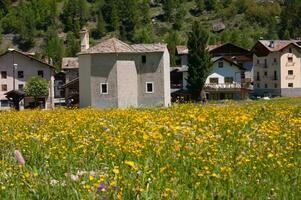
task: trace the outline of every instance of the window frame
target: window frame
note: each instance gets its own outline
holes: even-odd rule
[[[44,70],[38,70],[37,74],[39,75],[37,76],[41,76],[39,77],[44,78]],[[38,73],[42,72],[42,74],[41,75]]]
[[[100,92],[101,96],[103,93],[104,95],[109,94],[108,87],[108,83],[100,83]],[[106,86],[106,92],[103,92],[103,86]]]
[[[147,90],[145,90],[147,94],[153,94],[155,92],[154,87],[154,82],[146,82],[145,86],[146,88],[145,89]],[[148,84],[151,84],[152,88],[152,91],[149,91],[148,88]]]
[[[1,91],[3,92],[7,92],[8,90],[8,85],[6,84],[1,84]],[[4,85],[6,89],[3,89]]]
[[[7,71],[1,71],[1,79],[7,79]],[[5,77],[2,75],[5,74]]]
[[[292,83],[288,83],[288,88],[293,88],[294,86],[294,84]]]
[[[17,72],[17,76],[19,79],[23,79],[24,77],[24,72],[25,71],[21,70]],[[20,74],[19,73],[23,74],[21,75],[23,76],[19,76]]]
[[[232,77],[224,77],[224,83],[227,84],[233,84],[234,82],[234,78]],[[227,82],[226,79],[232,79],[232,82]]]
[[[224,62],[223,61],[219,61],[218,64],[218,68],[223,68],[224,66]]]
[[[142,64],[146,64],[147,63],[147,59],[146,55],[142,55],[141,58],[141,60]]]
[[[219,78],[215,77],[211,77],[210,79],[209,77],[209,83],[212,84],[219,84]],[[214,80],[212,79],[217,80],[217,82],[213,82],[210,80]]]
[[[290,76],[294,75],[294,71],[292,70],[288,70],[288,76]],[[291,73],[290,74],[290,72],[291,72]]]

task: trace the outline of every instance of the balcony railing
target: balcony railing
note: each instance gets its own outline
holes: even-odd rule
[[[208,83],[210,84],[205,84],[205,89],[238,89],[242,88],[242,84],[238,83],[234,83],[230,84],[231,83],[222,84]]]

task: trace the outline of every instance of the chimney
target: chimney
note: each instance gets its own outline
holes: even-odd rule
[[[274,41],[271,40],[269,46],[270,48],[274,48]]]
[[[80,31],[81,43],[81,51],[85,51],[85,50],[89,49],[89,32],[87,28],[85,27]]]

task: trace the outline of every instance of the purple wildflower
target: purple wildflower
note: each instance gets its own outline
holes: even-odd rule
[[[102,192],[103,189],[105,189],[105,183],[104,182],[100,182],[100,186],[97,188]]]

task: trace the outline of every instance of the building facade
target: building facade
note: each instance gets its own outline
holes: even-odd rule
[[[254,94],[257,96],[272,96],[270,97],[279,96],[301,96],[301,41],[291,40],[259,40],[252,49],[253,53],[254,71]]]
[[[244,75],[244,70],[242,66],[235,63],[228,59],[224,57],[216,57],[212,59],[213,66],[210,73],[206,80],[204,90],[206,93],[208,100],[219,100],[230,99],[239,100],[248,98],[249,89],[242,81],[243,73]],[[187,83],[186,79],[188,78],[188,67],[183,70],[183,89],[187,91]]]
[[[90,107],[88,106],[103,108],[120,107],[118,108],[133,107],[158,106],[170,106],[170,69],[169,53],[165,44],[145,44],[129,45],[115,38],[110,38],[93,47],[83,50],[79,55],[79,81],[80,107]],[[83,41],[82,46],[88,46]],[[81,37],[85,39],[89,37]]]
[[[5,95],[8,92],[14,90],[22,91],[28,80],[33,76],[40,76],[49,82],[49,94],[45,99],[44,97],[40,99],[42,106],[47,109],[55,107],[53,102],[54,96],[54,68],[50,65],[39,60],[35,58],[31,55],[15,50],[10,50],[0,56],[0,108],[4,109],[10,107],[10,104],[8,100]],[[33,102],[33,99],[29,97],[25,97],[25,98],[21,104],[26,108],[31,106]]]

